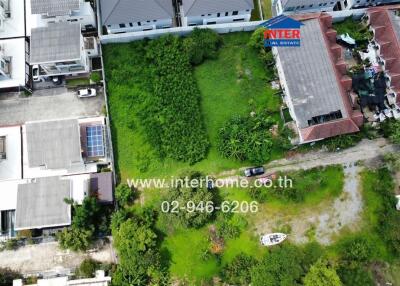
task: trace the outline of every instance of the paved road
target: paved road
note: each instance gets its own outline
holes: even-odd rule
[[[101,114],[104,104],[104,95],[99,95],[93,98],[79,99],[73,92],[69,91],[65,88],[55,88],[42,91],[35,91],[33,96],[21,98],[16,94],[12,96],[6,96],[0,95],[0,126],[18,125],[29,121],[58,119],[65,118],[71,118],[97,116]]]

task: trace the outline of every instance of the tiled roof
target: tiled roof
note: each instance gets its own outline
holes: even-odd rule
[[[116,24],[151,20],[170,19],[174,18],[174,10],[172,4],[172,0],[100,0],[101,16],[103,25]]]
[[[31,0],[31,10],[32,14],[45,14],[49,16],[60,16],[70,14],[72,10],[78,10],[80,5],[80,1],[78,0]]]
[[[251,10],[254,8],[253,0],[183,0],[182,6],[185,16],[196,16],[204,14],[215,13],[221,13],[234,11]]]

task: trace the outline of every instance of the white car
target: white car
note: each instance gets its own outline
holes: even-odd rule
[[[83,98],[91,97],[95,97],[97,95],[96,90],[97,89],[91,88],[85,88],[87,89],[82,89],[78,90],[78,97]]]
[[[399,212],[400,210],[400,195],[397,195],[396,197],[397,201],[396,208]]]
[[[33,81],[37,82],[40,81],[39,72],[39,66],[37,65],[33,65],[32,67],[32,71]]]

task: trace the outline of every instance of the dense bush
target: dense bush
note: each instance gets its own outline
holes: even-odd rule
[[[223,281],[231,285],[249,285],[251,281],[250,270],[258,263],[253,257],[243,254],[239,254],[228,264],[222,269],[221,274]]]
[[[8,286],[13,285],[13,280],[22,278],[22,275],[19,273],[8,268],[0,268],[0,286]]]
[[[271,154],[274,143],[274,139],[270,130],[276,122],[263,112],[254,116],[242,117],[235,117],[228,121],[219,131],[219,136],[218,149],[222,156],[243,161],[248,161],[255,164],[261,164],[266,162],[271,158]]]
[[[167,36],[151,41],[145,40],[127,44],[125,49],[121,49],[121,45],[106,45],[103,50],[111,56],[105,57],[106,71],[110,97],[116,98],[122,108],[115,116],[119,117],[118,121],[126,124],[127,128],[140,132],[152,148],[151,154],[163,159],[168,158],[193,164],[205,158],[209,147],[209,143],[200,108],[200,93],[193,72],[189,57],[182,38]],[[142,160],[141,169],[145,171],[148,167],[149,159]]]
[[[394,196],[394,185],[393,180],[390,173],[388,169],[378,169],[377,174],[379,179],[373,187],[375,192],[379,195],[382,201],[381,207],[378,216],[377,232],[382,234],[381,239],[385,241],[386,245],[393,255],[398,256],[400,255],[400,212],[396,210],[395,206],[396,204],[396,200]]]
[[[347,265],[342,265],[338,267],[337,272],[344,286],[371,286],[376,285],[373,280],[370,272],[366,270],[366,267],[361,265],[362,264],[357,264],[350,266],[346,264]]]
[[[90,245],[93,238],[93,233],[91,230],[79,229],[71,227],[70,229],[64,228],[62,232],[57,233],[57,238],[61,249],[70,249],[74,251],[84,251],[88,249]]]
[[[142,285],[168,285],[169,278],[168,274],[161,265],[161,258],[157,246],[157,236],[148,217],[144,218],[140,216],[128,219],[121,223],[118,228],[113,228],[112,232],[114,240],[114,245],[118,253],[119,261],[116,272],[113,276],[113,284],[121,286]]]
[[[203,29],[195,28],[189,36],[183,40],[183,45],[186,52],[189,56],[190,62],[194,65],[199,65],[207,59],[213,59],[217,57],[218,50],[222,44],[222,37],[212,30],[208,29]]]
[[[400,144],[400,121],[392,119],[393,120],[387,120],[383,123],[381,125],[383,132],[385,137],[389,138],[392,142],[396,144]]]
[[[90,278],[95,277],[95,273],[99,266],[99,263],[96,261],[92,259],[89,258],[82,261],[77,271],[77,275],[82,278]]]
[[[206,210],[207,202],[215,202],[214,190],[209,190],[206,185],[195,187],[183,186],[180,184],[174,188],[170,189],[163,201],[170,202],[177,201],[180,207],[190,207],[195,206],[194,211],[184,211],[172,212],[164,214],[167,219],[172,221],[177,220],[177,222],[186,227],[193,227],[197,228],[206,224],[213,217],[214,213]],[[200,181],[205,179],[203,175],[199,173],[190,173],[182,177],[182,179],[188,178],[189,182],[194,180]],[[187,205],[190,201],[191,206]]]
[[[328,263],[322,260],[319,260],[311,267],[309,272],[307,274],[304,279],[304,285],[307,286],[341,286],[342,284],[339,277],[338,276],[335,269],[328,265]]]
[[[339,244],[341,256],[343,260],[349,263],[356,262],[360,262],[362,263],[370,261],[373,256],[373,246],[369,240],[365,237],[361,236],[356,236],[358,237],[353,237],[345,240]]]
[[[133,190],[128,185],[124,184],[120,184],[116,189],[115,192],[115,196],[116,200],[120,206],[124,206],[130,203],[132,203],[135,198],[135,194]]]

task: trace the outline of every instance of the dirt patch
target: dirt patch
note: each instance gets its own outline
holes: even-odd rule
[[[289,240],[295,243],[305,243],[311,240],[315,240],[322,244],[326,245],[330,244],[336,235],[345,228],[356,230],[358,229],[357,225],[361,219],[361,215],[363,203],[360,188],[360,180],[359,173],[362,168],[352,163],[344,165],[345,180],[344,189],[342,194],[332,202],[328,204],[324,202],[310,209],[304,209],[301,213],[294,216],[278,214],[270,214],[271,217],[265,217],[262,223],[258,224],[256,228],[259,235],[272,232],[283,228],[290,229]]]

